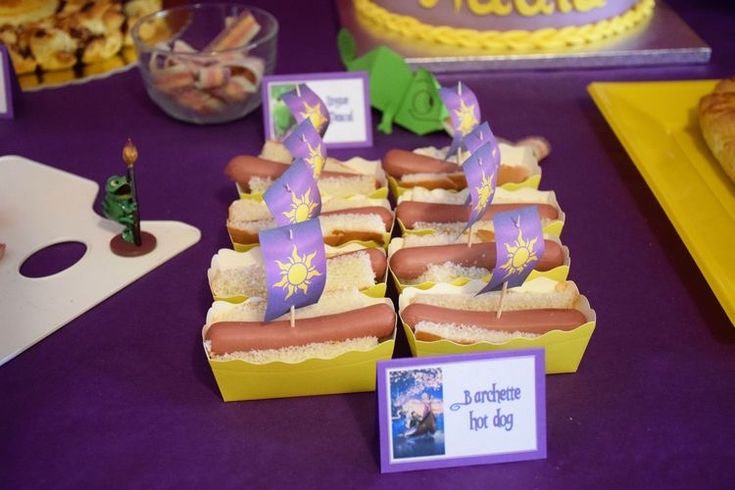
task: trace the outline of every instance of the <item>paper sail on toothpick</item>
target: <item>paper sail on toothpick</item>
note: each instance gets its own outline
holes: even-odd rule
[[[477,294],[501,289],[505,282],[509,288],[521,285],[539,261],[544,252],[544,240],[540,218],[536,206],[530,206],[496,214],[493,218],[497,258],[490,282]]]
[[[311,167],[302,159],[297,159],[289,167],[264,193],[263,198],[276,222],[280,226],[303,222],[318,216],[321,210],[321,198],[316,181],[313,176]]]
[[[479,148],[487,143],[491,143],[497,147],[497,141],[487,121],[486,121],[479,125],[467,135],[464,138],[462,142],[464,149],[470,153],[474,153]]]
[[[320,135],[312,125],[309,120],[305,119],[299,123],[296,127],[284,141],[284,144],[295,159],[303,159],[312,169],[314,178],[318,178],[323,168],[326,158],[326,148]]]
[[[321,296],[326,282],[326,259],[322,233],[318,219],[272,229],[264,230],[258,234],[266,272],[267,294],[267,302],[265,320],[270,321],[288,312],[291,308],[306,306],[317,302]]]
[[[450,115],[453,132],[453,137],[452,142],[447,154],[448,156],[456,153],[460,146],[464,137],[471,133],[480,124],[480,110],[478,101],[473,91],[460,81],[455,88],[440,88],[440,96]]]
[[[289,109],[298,123],[308,119],[321,136],[325,134],[331,117],[325,104],[318,95],[305,84],[297,85],[297,89],[282,95],[282,99]]]
[[[476,149],[462,166],[468,189],[468,205],[470,210],[469,216],[465,231],[483,216],[492,202],[495,192],[500,161],[498,146],[490,141]]]

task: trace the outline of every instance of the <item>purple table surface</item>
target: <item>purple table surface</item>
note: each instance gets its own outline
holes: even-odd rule
[[[0,123],[0,154],[18,154],[103,183],[110,174],[121,172],[120,147],[129,135],[139,147],[138,179],[145,220],[182,220],[202,229],[202,241],[77,319],[0,368],[0,488],[200,487],[296,487],[547,488],[633,487],[730,488],[735,480],[735,331],[666,216],[585,90],[590,81],[657,80],[717,78],[735,73],[735,9],[730,2],[669,0],[670,4],[713,49],[712,61],[704,65],[569,71],[457,74],[440,77],[442,83],[455,83],[459,76],[473,87],[497,134],[511,139],[544,134],[555,148],[545,163],[542,188],[555,190],[569,218],[562,237],[575,256],[571,276],[598,312],[598,326],[577,374],[547,376],[548,459],[537,461],[385,475],[379,473],[375,393],[223,403],[201,348],[200,329],[211,301],[205,275],[212,254],[229,243],[224,224],[227,206],[236,196],[222,169],[233,155],[258,152],[264,138],[260,112],[226,125],[199,127],[170,120],[148,99],[136,70],[91,83],[25,94],[15,120]],[[285,0],[257,1],[281,20],[278,73],[340,71],[335,43],[338,17],[332,1],[311,2],[297,11]],[[375,132],[375,145],[358,153],[376,159],[391,147],[410,148],[428,143],[446,143],[446,136],[419,137],[398,129],[390,136]],[[397,355],[407,355],[404,338]]]

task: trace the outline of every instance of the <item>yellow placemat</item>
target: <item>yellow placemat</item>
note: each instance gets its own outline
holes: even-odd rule
[[[637,167],[679,234],[731,321],[735,326],[735,255],[732,244],[735,240],[735,186],[722,170],[702,138],[697,119],[698,100],[713,89],[718,80],[698,80],[667,82],[592,83],[587,89]]]

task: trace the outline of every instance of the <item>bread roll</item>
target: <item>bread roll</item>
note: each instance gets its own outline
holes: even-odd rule
[[[707,144],[728,176],[735,182],[735,76],[720,82],[715,88],[714,92],[705,96],[700,100],[699,109],[699,119],[702,133]]]

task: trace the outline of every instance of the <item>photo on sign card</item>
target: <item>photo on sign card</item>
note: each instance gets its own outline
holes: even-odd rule
[[[268,86],[267,94],[267,108],[271,115],[271,127],[267,128],[277,141],[283,140],[296,125],[296,120],[281,96],[296,89],[297,84],[287,82],[285,83],[273,83]]]
[[[401,369],[389,371],[391,410],[391,446],[394,459],[415,458],[445,454],[444,434],[442,368],[423,368],[421,369]]]
[[[295,91],[298,85],[304,84],[320,98],[327,110],[329,123],[323,138],[324,142],[328,148],[344,148],[372,146],[372,127],[368,80],[366,72],[334,73],[325,73],[281,75],[264,76],[261,90],[265,138],[269,140],[283,141],[299,123],[283,96]]]

